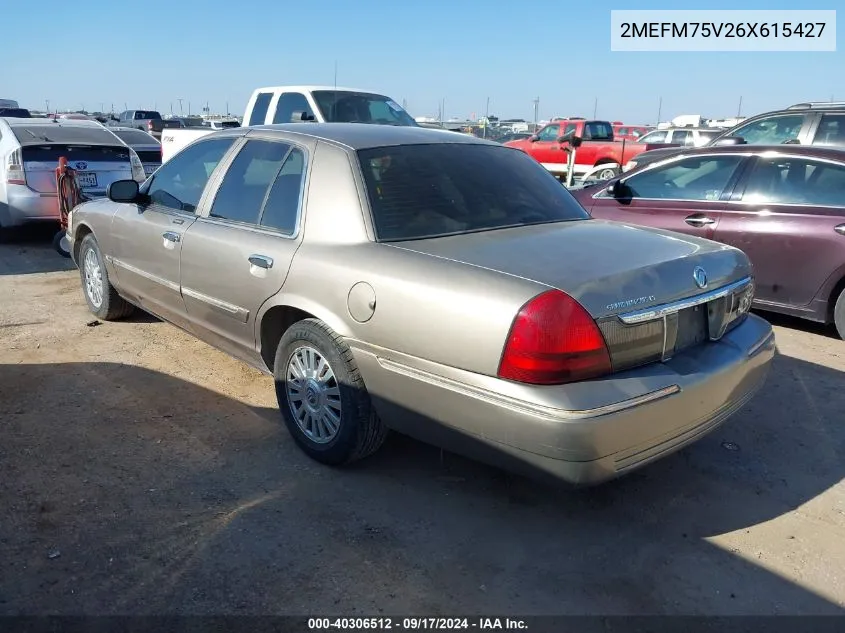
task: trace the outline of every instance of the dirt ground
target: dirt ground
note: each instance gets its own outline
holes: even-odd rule
[[[626,478],[599,488],[574,492],[554,490],[395,435],[376,456],[351,469],[335,470],[315,464],[296,449],[277,416],[271,380],[155,318],[136,316],[124,322],[91,324],[75,269],[49,248],[50,231],[29,231],[0,246],[0,614],[572,614],[832,614],[845,612],[845,345],[824,328],[766,314],[775,324],[780,353],[765,389],[729,423],[691,447]]]

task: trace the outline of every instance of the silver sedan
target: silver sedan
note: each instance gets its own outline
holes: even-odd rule
[[[593,219],[544,168],[520,151],[472,137],[423,128],[311,123],[234,129],[202,137],[168,161],[141,186],[131,181],[113,183],[107,199],[83,204],[72,211],[69,234],[89,310],[102,319],[118,319],[139,306],[275,377],[280,414],[296,442],[309,456],[326,464],[345,464],[375,452],[390,428],[503,467],[580,484],[596,483],[624,474],[702,437],[739,409],[764,382],[776,348],[770,324],[748,312],[754,293],[752,267],[742,251],[695,237]]]

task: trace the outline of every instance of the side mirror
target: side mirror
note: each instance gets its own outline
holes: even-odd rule
[[[620,180],[609,183],[605,189],[608,196],[617,199],[626,197],[628,188],[626,184]]]
[[[744,138],[736,136],[728,136],[719,139],[712,143],[713,146],[733,146],[738,145],[747,144]]]
[[[137,200],[139,196],[139,183],[134,180],[120,180],[112,183],[108,186],[107,195],[111,201],[121,203],[131,203]]]

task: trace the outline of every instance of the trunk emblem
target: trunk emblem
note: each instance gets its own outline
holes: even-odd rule
[[[693,278],[698,288],[702,289],[706,288],[708,281],[706,272],[701,266],[696,266],[693,271]]]
[[[75,165],[78,170],[86,170],[87,168],[87,163],[85,162],[77,162]]]

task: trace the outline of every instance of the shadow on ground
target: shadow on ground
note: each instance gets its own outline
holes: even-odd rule
[[[338,470],[315,465],[296,449],[273,410],[253,408],[189,382],[133,366],[103,363],[0,366],[0,613],[363,614],[545,613],[596,614],[706,614],[839,613],[841,608],[800,586],[705,539],[774,519],[817,497],[842,480],[845,469],[845,426],[833,422],[845,407],[841,373],[780,355],[764,390],[734,420],[693,446],[624,479],[595,489],[564,493],[401,437],[393,437],[376,456],[353,468]],[[797,547],[794,540],[774,547]]]
[[[0,275],[15,275],[73,270],[75,266],[71,260],[62,256],[52,248],[52,240],[59,229],[58,223],[45,222],[32,224],[11,228],[0,228]]]

